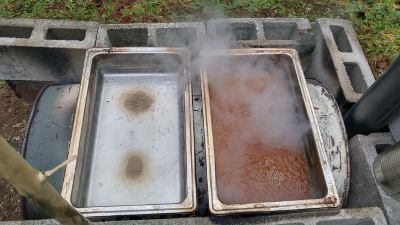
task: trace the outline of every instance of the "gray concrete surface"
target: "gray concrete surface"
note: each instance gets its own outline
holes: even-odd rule
[[[204,23],[196,22],[183,22],[179,23],[145,23],[123,24],[104,24],[100,25],[97,37],[96,47],[184,47],[193,48],[201,43],[205,40],[205,27]]]
[[[396,142],[400,142],[400,114],[396,119],[389,124],[389,127],[390,131],[392,134]]]
[[[306,78],[314,78],[324,83],[333,93],[341,108],[346,107],[346,103],[355,103],[369,87],[373,84],[375,80],[364,55],[353,28],[350,22],[346,20],[321,18],[316,21],[312,28],[316,42],[316,46],[314,50],[309,64],[305,72]]]
[[[124,24],[104,24],[100,25],[97,37],[96,47],[106,48],[115,47],[182,47],[189,48],[191,52],[191,58],[196,58],[200,49],[206,38],[205,29],[205,24],[200,22],[180,22],[178,23],[146,23]],[[193,66],[193,62],[191,66],[193,92],[196,96],[201,94],[199,79],[200,72],[198,67]]]
[[[187,225],[188,224],[196,225],[219,224],[252,224],[256,225],[260,224],[277,225],[355,225],[383,225],[387,224],[384,216],[382,212],[379,208],[375,207],[373,208],[349,209],[318,211],[303,213],[298,213],[275,215],[262,215],[241,217],[229,216],[207,217],[195,217],[177,218],[165,219],[143,220],[128,220],[105,222],[95,222],[94,224],[124,225],[125,224],[141,224],[145,225],[162,224]],[[0,222],[0,225],[46,225],[59,224],[54,220],[39,220],[35,221],[26,221],[4,222]]]
[[[284,48],[295,48],[298,52],[300,56],[303,69],[305,69],[315,45],[313,34],[309,32],[312,28],[308,19],[300,18],[228,18],[226,19],[212,19],[207,22],[207,39],[234,43],[230,47],[236,48],[251,47],[267,47],[271,48],[275,47]]]
[[[387,147],[395,143],[391,134],[392,133],[374,133],[367,136],[359,135],[354,136],[349,142],[351,173],[351,180],[348,200],[346,208],[377,207],[380,207],[383,211],[387,219],[389,224],[395,225],[400,223],[400,202],[387,195],[385,191],[381,187],[375,178],[373,164],[374,166],[374,161],[379,152],[383,150]]]
[[[7,80],[25,80],[48,81],[80,81],[86,49],[94,47],[99,23],[93,22],[52,20],[32,19],[4,18],[0,18],[0,79]]]

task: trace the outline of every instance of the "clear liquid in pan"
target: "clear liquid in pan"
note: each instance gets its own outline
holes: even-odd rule
[[[304,133],[308,128],[304,125],[305,119],[296,113],[294,96],[290,86],[290,82],[278,75],[229,75],[213,76],[209,74],[209,83],[214,149],[216,164],[217,191],[219,200],[226,204],[237,204],[307,199],[313,198],[311,182],[307,169],[302,149]]]

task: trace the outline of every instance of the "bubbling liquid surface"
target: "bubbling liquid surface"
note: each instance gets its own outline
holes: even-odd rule
[[[302,136],[296,136],[301,130],[297,125],[298,116],[295,109],[295,101],[288,82],[278,76],[244,75],[229,75],[213,76],[209,74],[209,86],[211,106],[212,125],[214,142],[214,151],[216,163],[217,190],[220,201],[226,204],[237,204],[307,199],[313,198],[313,192],[302,149]]]

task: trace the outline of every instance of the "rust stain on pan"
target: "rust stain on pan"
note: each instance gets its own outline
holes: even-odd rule
[[[332,196],[331,196],[324,198],[324,204],[333,204],[337,202],[337,201],[336,197]]]
[[[263,204],[257,203],[255,205],[254,203],[254,208],[261,208],[265,207]]]
[[[281,207],[281,205],[278,201],[278,203],[270,202],[268,204],[262,203],[254,203],[253,206],[255,208],[266,208],[277,207]]]
[[[145,89],[136,89],[136,90],[125,92],[121,95],[120,100],[122,104],[124,110],[136,116],[144,113],[148,111],[153,105],[155,101],[155,98],[153,94],[149,91]]]

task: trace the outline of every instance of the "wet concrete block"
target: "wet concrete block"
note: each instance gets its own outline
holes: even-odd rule
[[[86,50],[95,46],[96,37],[99,23],[93,22],[52,20],[32,19],[6,18],[0,18],[0,79],[7,80],[25,80],[48,81],[80,81],[82,73],[84,59]]]
[[[349,208],[374,207],[380,207],[385,215],[389,224],[397,224],[400,220],[400,202],[392,198],[384,191],[376,180],[374,172],[374,161],[378,153],[382,151],[389,146],[395,143],[391,134],[392,133],[373,133],[367,136],[361,135],[356,135],[349,141],[350,163],[351,167],[350,182],[350,189],[346,207]]]
[[[237,48],[249,47],[270,48],[294,48],[298,51],[303,69],[305,69],[315,45],[313,35],[310,31],[311,27],[309,20],[302,18],[229,18],[227,19],[212,19],[207,22],[207,38],[212,41],[213,40],[232,43],[230,47]]]
[[[373,84],[375,80],[366,59],[350,21],[339,19],[335,19],[321,18],[316,21],[312,28],[315,37],[316,45],[309,64],[305,72],[306,78],[314,78],[324,83],[333,93],[341,109],[348,107],[349,103],[352,104],[359,100],[363,93]]]

